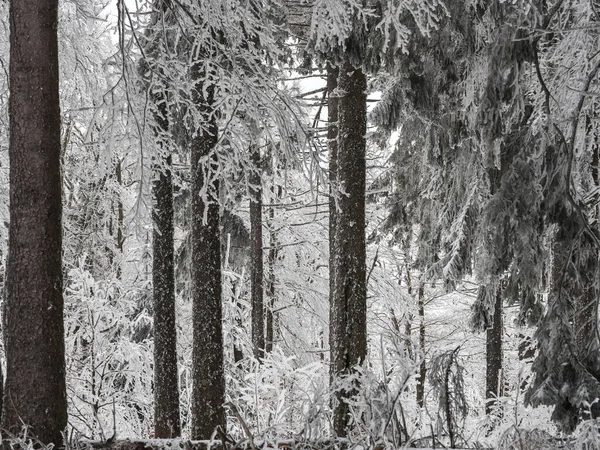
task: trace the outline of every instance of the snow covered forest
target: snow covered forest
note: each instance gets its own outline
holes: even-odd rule
[[[600,2],[596,0],[12,0],[0,2],[0,286],[2,293],[1,431],[4,449],[65,448],[134,449],[199,448],[394,449],[403,448],[600,449],[600,73]]]

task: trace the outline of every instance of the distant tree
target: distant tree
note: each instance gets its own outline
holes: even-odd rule
[[[250,205],[250,228],[251,250],[251,294],[252,316],[252,338],[253,350],[255,358],[260,359],[264,357],[265,351],[265,319],[264,296],[264,285],[262,223],[262,174],[260,149],[255,145],[250,151],[250,157],[252,162],[251,173],[249,177]]]
[[[417,403],[421,409],[424,405],[425,395],[425,385],[427,372],[427,368],[425,356],[426,348],[426,335],[425,322],[424,299],[424,285],[422,282],[419,286],[418,295],[418,301],[417,305],[418,309],[419,325],[419,348],[421,352],[421,360],[419,366],[419,379],[416,390],[416,399]]]
[[[477,302],[485,303],[493,303],[493,309],[490,322],[486,327],[486,388],[485,392],[486,404],[485,410],[487,414],[494,413],[498,404],[497,399],[502,395],[503,371],[503,348],[502,344],[503,340],[503,296],[500,286],[479,286]]]
[[[60,157],[61,149],[61,126],[59,96],[59,75],[57,38],[58,4],[56,0],[24,0],[10,3],[10,98],[9,103],[10,137],[9,149],[10,165],[10,211],[9,244],[6,279],[6,299],[4,315],[4,333],[7,368],[2,417],[2,428],[7,434],[22,435],[24,425],[31,428],[26,434],[44,444],[62,445],[64,431],[67,425],[67,402],[65,380],[65,365],[62,278],[61,181]]]

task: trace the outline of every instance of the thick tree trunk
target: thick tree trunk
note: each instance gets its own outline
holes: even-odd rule
[[[339,69],[328,64],[327,69],[328,121],[327,139],[328,143],[329,159],[329,299],[330,305],[334,305],[335,275],[335,251],[336,247],[335,238],[335,227],[337,215],[336,199],[337,191],[337,150],[338,146],[337,142],[338,132],[338,100],[334,92],[337,87]]]
[[[155,438],[174,438],[180,435],[180,420],[177,357],[177,340],[175,306],[174,249],[174,223],[173,188],[171,166],[171,155],[167,155],[164,169],[157,165],[157,173],[153,185],[154,204],[153,213],[153,265],[152,269],[153,287],[154,345],[154,432]],[[156,133],[157,138],[168,131],[168,123],[166,105],[161,94],[154,101],[157,111],[154,116],[157,128]]]
[[[9,107],[10,129],[9,155],[10,159],[10,209],[9,248],[7,270],[7,291],[4,315],[4,333],[7,369],[1,430],[20,436],[24,425],[30,426],[28,437],[37,439],[44,444],[51,443],[62,446],[62,434],[67,425],[67,403],[66,399],[61,246],[62,242],[61,219],[60,130],[59,83],[57,37],[57,0],[21,0],[10,2],[10,92]]]
[[[334,245],[334,287],[330,313],[330,329],[331,375],[332,379],[350,372],[354,366],[363,362],[367,351],[366,328],[366,256],[365,233],[365,178],[366,168],[365,159],[366,143],[365,139],[366,127],[366,78],[363,72],[346,62],[339,73],[338,88],[343,94],[338,100],[338,130],[337,183],[342,195],[336,195],[337,215],[335,222]],[[334,408],[333,425],[335,433],[339,436],[345,436],[349,418],[346,400],[354,394],[352,390],[339,393]]]
[[[263,280],[263,254],[262,231],[262,198],[261,175],[261,163],[260,152],[258,148],[251,148],[251,158],[253,165],[253,171],[249,177],[250,191],[250,228],[251,272],[252,340],[254,357],[258,359],[263,358],[265,351],[265,319]]]
[[[502,339],[503,327],[502,292],[500,287],[497,288],[494,312],[492,319],[492,326],[486,330],[486,414],[491,414],[496,407],[497,402],[496,399],[502,395],[501,389],[503,365],[502,362]]]
[[[416,390],[416,397],[417,403],[421,409],[424,405],[424,394],[427,371],[425,353],[426,349],[425,346],[426,344],[424,306],[424,284],[420,282],[418,294],[418,304],[419,326],[419,343],[421,355],[421,360],[419,370],[419,381]]]
[[[191,439],[209,439],[217,427],[226,428],[225,412],[223,406],[225,398],[224,362],[222,327],[221,280],[221,254],[219,221],[218,180],[213,180],[211,166],[216,160],[214,152],[217,141],[218,127],[212,109],[212,87],[207,89],[207,98],[203,98],[203,85],[198,85],[195,90],[193,99],[207,121],[203,129],[196,130],[191,139],[191,190],[192,194],[191,243],[191,287],[193,307],[192,315],[193,327],[191,418]],[[199,65],[192,67],[192,79],[203,79]]]

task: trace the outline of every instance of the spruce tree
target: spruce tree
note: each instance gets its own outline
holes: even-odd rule
[[[203,112],[206,123],[201,129],[197,129],[191,139],[191,279],[193,336],[191,413],[192,417],[191,432],[192,439],[209,439],[217,427],[226,430],[226,423],[224,407],[225,397],[224,360],[222,326],[221,243],[220,236],[219,189],[219,180],[212,177],[211,165],[215,160],[215,148],[218,137],[218,126],[212,107],[213,103],[214,87],[209,86],[205,88],[202,81],[197,81],[193,94],[193,99],[197,107]],[[195,62],[191,69],[191,79],[196,80],[204,80],[207,74],[203,73],[199,62]]]
[[[255,358],[260,359],[264,357],[266,347],[265,342],[265,321],[263,269],[262,208],[262,182],[261,157],[259,148],[256,146],[250,149],[250,157],[253,164],[251,175],[249,177],[250,203],[250,228],[251,250],[251,294],[252,316],[252,338],[253,350]]]
[[[9,110],[10,132],[9,150],[10,166],[10,207],[9,248],[6,277],[6,300],[4,314],[4,340],[6,355],[6,378],[2,416],[3,439],[22,435],[24,426],[28,427],[27,436],[45,444],[62,445],[67,422],[67,402],[65,380],[65,357],[63,311],[61,203],[60,136],[61,131],[57,33],[58,21],[56,0],[23,0],[10,2],[10,27]]]
[[[331,306],[330,325],[331,376],[334,377],[350,373],[356,365],[363,363],[367,355],[366,302],[367,289],[366,284],[365,190],[366,168],[366,77],[362,70],[354,66],[347,60],[339,70],[338,89],[343,92],[337,101],[338,121],[336,180],[337,191],[335,197],[336,207],[333,256],[334,260],[334,286]],[[339,436],[346,436],[349,417],[347,399],[353,393],[341,391],[338,395],[338,401],[334,408],[333,424],[335,433]]]

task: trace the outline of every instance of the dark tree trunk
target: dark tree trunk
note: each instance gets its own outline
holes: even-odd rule
[[[496,399],[502,395],[501,389],[503,365],[502,362],[502,339],[503,327],[502,292],[500,287],[497,288],[494,310],[492,321],[492,326],[486,330],[486,415],[493,412],[497,403]]]
[[[180,435],[180,420],[177,357],[177,340],[175,306],[174,249],[174,222],[173,188],[171,166],[171,155],[167,155],[164,168],[157,164],[157,172],[153,185],[154,204],[153,213],[153,265],[152,269],[153,285],[154,343],[154,433],[156,438],[174,438]],[[156,127],[155,135],[160,141],[160,136],[168,131],[167,107],[162,94],[157,94],[154,103],[157,110],[154,116]]]
[[[250,191],[250,230],[251,274],[252,340],[254,357],[258,359],[263,358],[265,351],[265,315],[263,297],[263,259],[262,226],[262,198],[261,175],[261,163],[260,152],[258,148],[251,148],[251,158],[253,165],[252,172],[249,177]]]
[[[4,385],[2,369],[1,364],[0,366],[0,411],[2,411],[3,401],[3,397]]]
[[[405,347],[406,355],[412,360],[414,356],[412,345],[411,333],[412,331],[412,321],[413,319],[412,314],[408,314],[405,320],[405,328],[404,332],[405,336]],[[407,292],[410,297],[412,297],[413,291],[412,285],[412,281],[409,264],[408,260],[406,260],[406,268],[405,277],[407,288]],[[410,250],[408,245],[405,245],[405,257],[410,254]],[[399,322],[396,326],[399,330]],[[399,284],[400,286],[400,279]]]
[[[20,435],[24,424],[31,426],[28,436],[45,444],[52,443],[62,446],[62,433],[67,425],[67,402],[66,395],[61,253],[62,235],[61,229],[60,120],[57,33],[57,0],[21,0],[10,2],[10,97],[9,101],[10,135],[9,149],[10,165],[10,210],[9,247],[7,269],[7,291],[4,315],[4,333],[7,369],[1,428],[9,433]]]
[[[327,68],[328,122],[328,127],[327,134],[329,157],[329,258],[329,299],[330,305],[334,305],[335,267],[335,228],[337,213],[336,203],[337,163],[337,150],[338,146],[337,142],[338,132],[338,100],[334,92],[337,86],[339,71],[337,67],[333,67],[328,63]]]
[[[191,439],[209,439],[217,427],[226,428],[226,420],[223,405],[225,401],[224,362],[222,327],[221,278],[221,255],[219,219],[219,181],[211,179],[212,172],[211,166],[216,163],[215,147],[217,142],[218,128],[212,107],[212,86],[207,89],[207,99],[203,95],[203,87],[200,83],[195,88],[193,98],[194,102],[203,113],[204,118],[207,122],[203,128],[196,131],[191,138],[191,213],[191,287],[193,307],[192,315],[193,329],[191,414]],[[198,80],[205,77],[200,71],[200,63],[192,67],[192,79]],[[205,179],[205,172],[210,176]]]
[[[275,339],[275,316],[274,312],[276,291],[275,286],[276,281],[275,276],[275,268],[278,252],[278,246],[277,235],[274,226],[274,222],[275,210],[273,204],[269,208],[268,222],[269,230],[268,274],[267,292],[268,306],[266,310],[265,322],[266,334],[265,351],[268,353],[272,352]],[[272,189],[273,195],[277,189],[277,199],[281,198],[281,186],[275,187],[273,184]]]
[[[421,409],[424,405],[424,394],[426,377],[427,373],[425,353],[426,338],[425,331],[424,300],[424,283],[419,284],[418,299],[419,331],[419,343],[421,354],[421,360],[419,370],[419,381],[416,390],[416,397],[417,403]]]
[[[597,256],[598,251],[593,244],[586,241],[582,246],[583,251],[581,253],[586,255],[581,259],[585,261],[585,273],[581,274],[582,278],[578,291],[574,297],[573,325],[579,360],[586,365],[591,372],[597,373],[597,349],[598,345],[597,336],[597,293],[595,276],[598,270],[597,265],[598,265]]]
[[[117,200],[117,239],[116,241],[118,250],[122,257],[124,242],[124,236],[123,232],[124,224],[124,214],[123,203],[121,197],[120,191]],[[122,185],[122,162],[120,158],[117,162],[115,169],[116,181],[120,189]],[[121,262],[119,259],[119,268],[118,270],[120,275],[120,266]]]
[[[365,233],[365,178],[366,168],[365,159],[366,143],[365,139],[366,127],[366,78],[363,72],[346,62],[339,73],[338,89],[345,94],[338,99],[338,122],[337,185],[343,195],[336,195],[337,213],[334,236],[334,286],[332,302],[330,308],[330,328],[331,376],[334,380],[337,376],[349,373],[354,366],[363,362],[367,351],[366,328],[366,256]],[[333,423],[334,431],[338,436],[345,436],[348,423],[348,406],[345,400],[355,394],[351,391],[339,392],[334,407]]]

